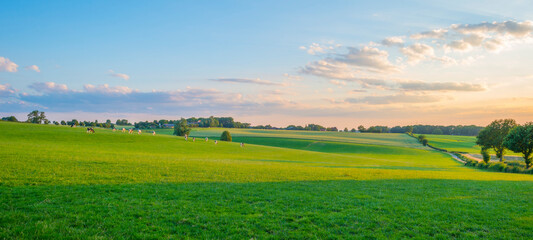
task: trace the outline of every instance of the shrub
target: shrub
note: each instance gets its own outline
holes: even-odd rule
[[[477,167],[482,169],[487,168],[487,163],[483,162],[479,162],[477,165]]]
[[[425,146],[429,145],[428,144],[428,140],[425,138],[423,139],[422,140],[422,144]]]
[[[498,163],[490,164],[488,168],[492,170],[497,171],[503,172],[505,169],[507,165],[505,163],[499,162]]]
[[[231,135],[229,131],[224,131],[221,136],[220,140],[222,141],[226,141],[231,142],[232,140],[232,139]]]
[[[484,162],[487,163],[491,160],[489,159],[491,158],[487,148],[482,148],[481,153]]]

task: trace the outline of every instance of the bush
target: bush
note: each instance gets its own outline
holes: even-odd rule
[[[491,158],[487,148],[482,148],[481,153],[484,162],[487,163],[491,160],[489,159]]]
[[[423,141],[421,141],[424,146],[427,146],[428,145],[428,141],[425,137],[424,139],[421,140]]]
[[[490,164],[488,168],[495,171],[503,172],[505,169],[507,165],[505,163],[499,162],[498,163],[492,164]]]
[[[231,142],[232,140],[232,139],[231,135],[229,131],[224,131],[221,136],[220,140],[222,141],[226,141]]]

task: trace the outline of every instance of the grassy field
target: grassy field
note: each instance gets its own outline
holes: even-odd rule
[[[171,130],[158,131],[158,135],[123,133],[96,128],[96,134],[85,134],[86,129],[0,122],[0,238],[36,239],[81,238],[261,238],[442,238],[533,238],[533,201],[533,175],[486,172],[462,166],[447,155],[425,148],[405,134],[364,134],[231,129],[235,141],[247,143],[243,149],[236,143],[204,141],[203,137],[217,138],[223,129],[197,129],[190,134],[198,138],[194,143],[168,134]]]

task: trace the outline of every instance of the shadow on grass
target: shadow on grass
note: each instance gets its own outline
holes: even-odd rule
[[[240,239],[261,238],[411,238],[496,238],[509,239],[516,238],[531,239],[533,235],[531,223],[533,212],[533,182],[442,180],[419,180],[332,181],[314,181],[259,183],[195,183],[173,184],[143,184],[64,186],[0,187],[0,238],[154,238],[235,238]]]

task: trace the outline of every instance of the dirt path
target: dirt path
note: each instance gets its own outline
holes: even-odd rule
[[[469,158],[473,160],[475,160],[479,162],[483,161],[484,160],[473,156],[469,154],[463,154],[465,155]]]

